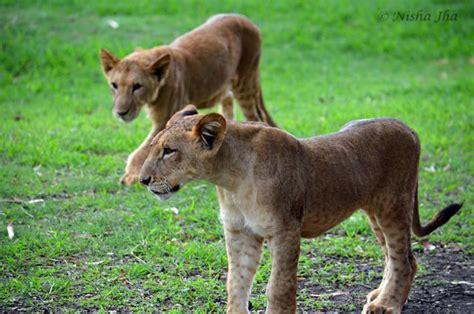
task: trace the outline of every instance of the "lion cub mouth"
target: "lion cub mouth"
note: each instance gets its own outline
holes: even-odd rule
[[[181,186],[179,185],[177,185],[170,189],[171,190],[161,191],[154,190],[151,188],[149,188],[149,191],[159,198],[159,199],[164,200],[168,199],[175,193],[179,191]]]

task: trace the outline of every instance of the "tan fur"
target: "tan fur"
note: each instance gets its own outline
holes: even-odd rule
[[[412,225],[417,234],[440,226],[459,210],[460,205],[453,205],[442,211],[444,219],[437,219],[436,225],[420,226],[416,196],[420,147],[417,135],[403,123],[394,119],[378,119],[353,121],[337,133],[299,140],[281,130],[258,123],[239,123],[225,120],[220,114],[198,115],[194,106],[188,106],[169,121],[166,129],[156,136],[149,155],[141,171],[141,182],[161,198],[168,198],[189,180],[204,179],[217,185],[221,215],[224,226],[229,265],[228,288],[228,313],[248,313],[248,304],[252,281],[259,263],[263,239],[267,239],[272,257],[272,271],[267,290],[268,298],[267,313],[292,313],[296,311],[296,277],[301,237],[317,237],[350,216],[356,210],[361,208],[369,215],[370,224],[384,252],[386,265],[381,285],[369,294],[364,313],[399,313],[408,296],[416,270],[416,262],[410,247]]]
[[[178,38],[170,44],[148,49],[140,49],[120,60],[105,49],[101,49],[100,56],[103,70],[107,77],[111,87],[114,101],[113,112],[124,121],[131,121],[137,117],[142,107],[146,105],[153,124],[150,134],[141,146],[130,155],[122,183],[131,184],[137,180],[139,171],[148,153],[149,144],[154,135],[161,131],[171,116],[189,103],[194,103],[199,108],[207,108],[222,102],[222,113],[229,119],[233,119],[233,96],[238,100],[244,114],[248,120],[265,122],[271,125],[276,126],[265,108],[263,101],[259,75],[259,63],[261,52],[261,37],[259,29],[244,16],[233,14],[212,16],[205,24]]]

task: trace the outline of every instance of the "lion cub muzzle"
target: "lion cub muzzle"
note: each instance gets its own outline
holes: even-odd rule
[[[128,99],[125,97],[116,97],[114,100],[113,107],[112,111],[115,116],[124,122],[129,122],[135,119],[138,115],[139,111],[137,107],[133,102],[132,100]]]
[[[174,186],[170,185],[167,181],[162,179],[156,182],[153,177],[149,176],[142,176],[139,178],[139,182],[148,188],[149,192],[150,192],[155,196],[161,200],[167,200],[177,192],[181,189],[181,184],[176,185]]]

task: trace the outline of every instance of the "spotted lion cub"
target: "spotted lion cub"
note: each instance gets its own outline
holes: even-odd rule
[[[242,112],[248,120],[265,122],[272,126],[276,126],[264,104],[260,81],[259,67],[261,52],[261,33],[257,26],[244,16],[236,14],[220,14],[212,17],[204,24],[176,39],[168,45],[163,45],[149,49],[140,49],[128,55],[121,60],[105,49],[100,50],[101,65],[111,89],[113,98],[113,111],[121,120],[129,122],[135,119],[143,107],[147,108],[153,126],[151,131],[141,146],[129,156],[125,173],[121,180],[123,184],[129,185],[138,181],[139,172],[148,153],[151,140],[162,129],[173,114],[182,109],[189,103],[194,103],[200,108],[209,108],[220,102],[224,116],[231,119],[234,115],[233,98],[238,99]]]
[[[221,215],[224,227],[229,267],[227,286],[228,294],[228,313],[248,313],[248,305],[252,282],[260,260],[263,240],[267,240],[272,256],[271,278],[268,287],[268,313],[292,313],[296,311],[297,269],[301,238],[315,237],[335,226],[360,208],[368,215],[371,227],[382,247],[386,262],[383,280],[379,287],[370,293],[363,311],[367,313],[399,313],[407,300],[417,267],[410,245],[411,232],[418,236],[425,236],[448,221],[461,208],[460,204],[453,204],[440,211],[425,227],[420,224],[417,193],[420,147],[417,135],[403,123],[394,119],[376,119],[353,121],[334,134],[306,139],[297,139],[284,131],[259,123],[241,123],[230,121],[215,113],[200,116],[194,106],[188,106],[169,120],[166,128],[153,139],[150,153],[140,172],[140,182],[148,187],[149,191],[161,199],[167,199],[192,179],[208,180],[217,186]]]

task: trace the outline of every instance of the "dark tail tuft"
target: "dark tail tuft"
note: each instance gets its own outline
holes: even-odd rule
[[[417,193],[419,188],[417,186],[415,197],[414,212],[412,224],[412,230],[415,235],[419,237],[425,236],[429,234],[435,230],[449,221],[451,217],[455,215],[459,211],[463,205],[463,203],[455,203],[451,204],[443,209],[439,212],[424,226],[422,226],[419,218],[418,199]]]
[[[415,235],[419,237],[425,236],[429,234],[435,230],[449,221],[451,217],[455,215],[462,207],[463,203],[453,203],[443,209],[434,216],[425,226],[421,226],[421,222],[420,222],[418,213],[415,214],[413,218],[412,229]],[[416,207],[415,211],[418,212],[418,207],[416,203]]]
[[[460,210],[463,205],[463,203],[455,203],[451,204],[439,212],[436,217],[441,220],[445,222],[442,223],[448,222],[447,221]]]

